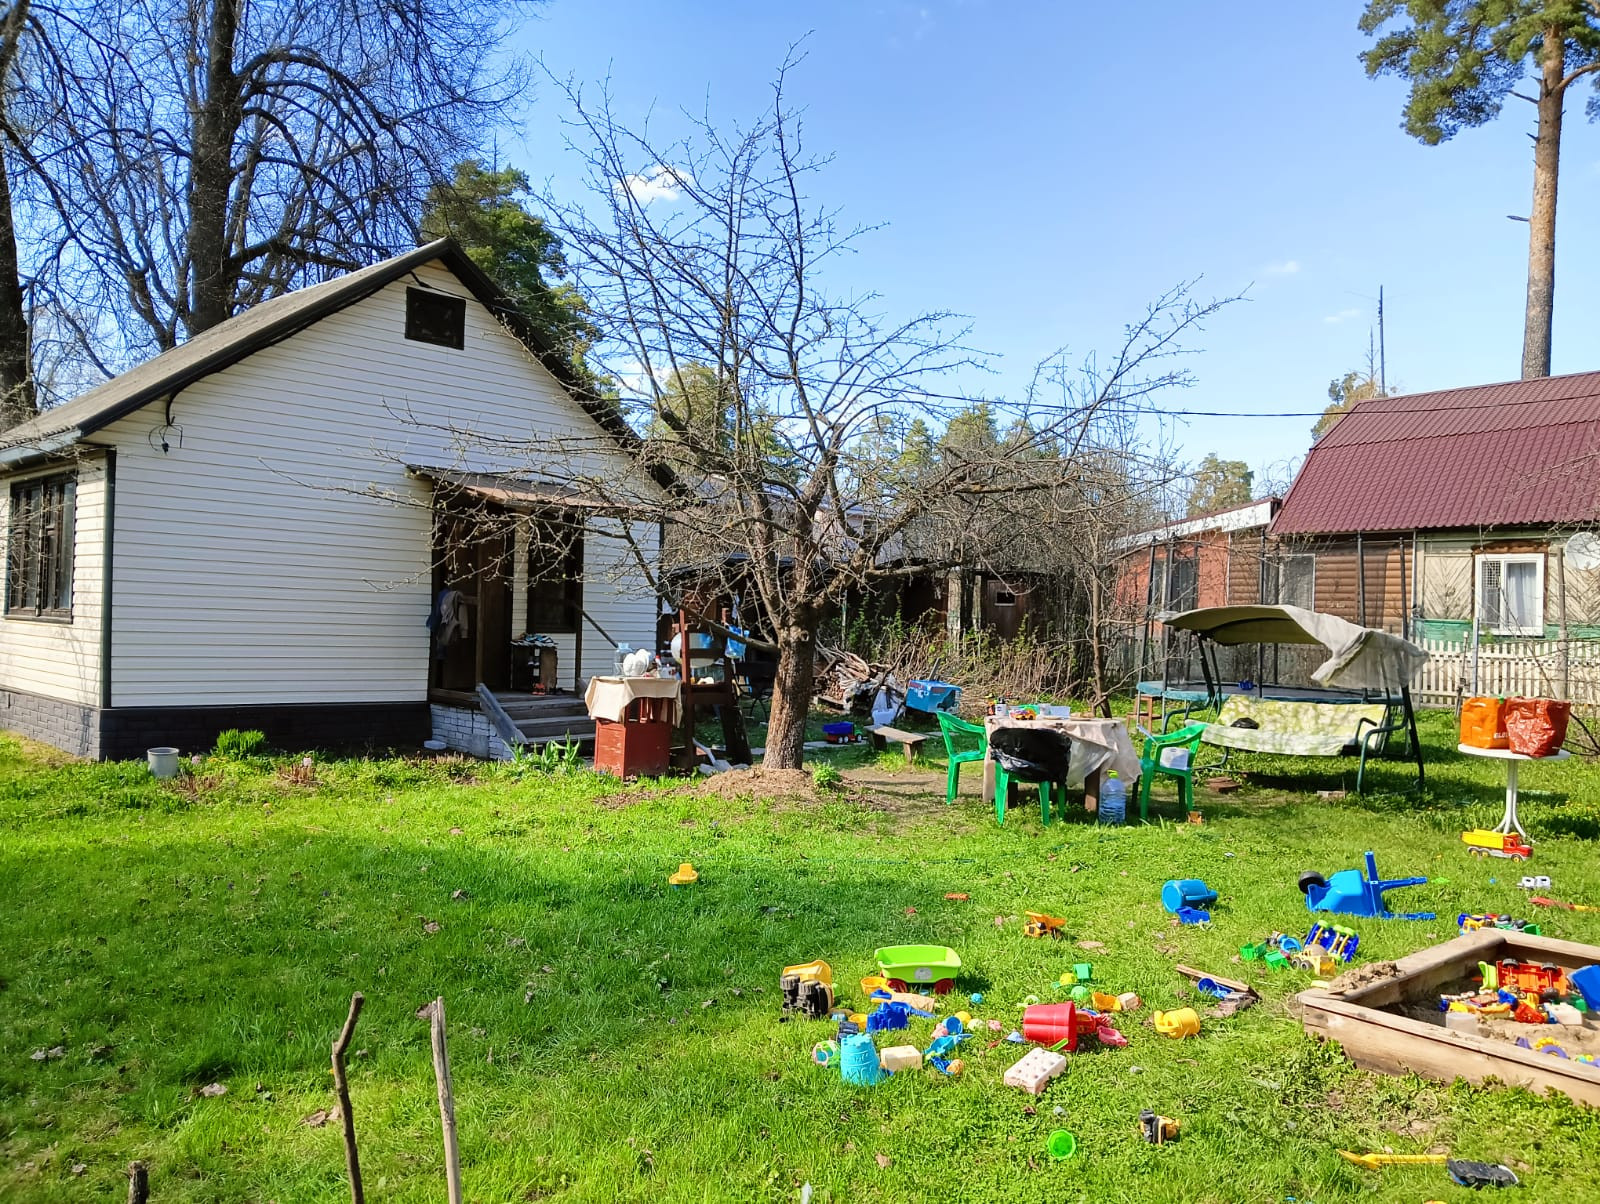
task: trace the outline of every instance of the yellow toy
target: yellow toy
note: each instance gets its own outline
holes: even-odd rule
[[[697,883],[699,876],[690,862],[683,862],[677,871],[669,876],[668,882],[675,887]]]
[[[1157,1031],[1167,1036],[1180,1039],[1199,1034],[1200,1020],[1197,1012],[1192,1008],[1182,1008],[1169,1011],[1156,1011],[1154,1021]]]
[[[1037,912],[1024,912],[1025,922],[1023,928],[1023,934],[1028,937],[1050,937],[1059,938],[1065,935],[1064,929],[1067,922],[1065,918]]]

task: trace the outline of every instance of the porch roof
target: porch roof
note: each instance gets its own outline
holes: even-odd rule
[[[407,465],[408,475],[429,482],[437,489],[442,486],[446,491],[461,494],[511,510],[528,513],[551,509],[576,510],[599,514],[625,514],[637,508],[606,500],[559,483],[529,479],[506,474],[472,472],[421,465]]]

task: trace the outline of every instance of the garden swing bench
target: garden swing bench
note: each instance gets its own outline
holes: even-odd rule
[[[1386,751],[1391,736],[1403,736],[1407,752],[1416,760],[1418,790],[1422,787],[1425,773],[1409,685],[1428,656],[1419,647],[1395,635],[1293,606],[1259,605],[1208,608],[1160,616],[1167,627],[1196,635],[1207,694],[1218,700],[1217,721],[1205,724],[1201,742],[1224,749],[1222,765],[1233,749],[1305,757],[1358,756],[1356,791],[1361,792],[1367,759]],[[1322,645],[1330,658],[1311,674],[1312,686],[1253,685],[1223,686],[1215,667],[1215,647],[1246,644],[1285,644]]]

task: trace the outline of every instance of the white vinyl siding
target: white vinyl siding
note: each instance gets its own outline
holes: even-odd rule
[[[70,620],[13,616],[0,617],[0,687],[80,704],[99,705],[101,688],[102,572],[104,558],[106,475],[104,458],[89,452],[76,466],[75,526],[73,540],[73,594]],[[11,478],[0,484],[0,532],[9,532],[11,485],[38,476],[60,475],[60,467]]]
[[[419,701],[426,698],[431,596],[429,487],[405,475],[407,463],[481,471],[533,470],[541,442],[560,442],[559,458],[620,477],[636,470],[564,390],[480,304],[468,302],[464,350],[405,339],[405,280],[301,332],[181,391],[173,402],[168,454],[160,450],[165,413],[159,402],[115,423],[98,437],[119,447],[114,575],[113,704],[120,707]],[[429,287],[467,295],[451,273],[432,265],[416,273]],[[653,615],[655,601],[647,595],[636,603]]]

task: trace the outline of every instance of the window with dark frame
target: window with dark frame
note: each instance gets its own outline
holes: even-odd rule
[[[6,568],[6,615],[25,618],[71,618],[72,606],[76,479],[71,473],[16,483],[11,487]]]
[[[443,346],[459,350],[464,348],[464,336],[466,305],[466,299],[424,289],[408,288],[406,294],[406,314],[405,337],[410,340]]]
[[[1316,559],[1314,554],[1289,554],[1283,556],[1278,565],[1278,581],[1277,600],[1280,605],[1289,605],[1308,610],[1315,610],[1315,573]]]
[[[1168,566],[1167,610],[1178,612],[1187,611],[1198,607],[1198,558],[1196,554],[1185,554],[1180,551],[1174,554]]]
[[[578,523],[539,521],[531,526],[528,559],[527,631],[537,634],[565,634],[577,632],[581,613],[583,557],[582,529]]]

